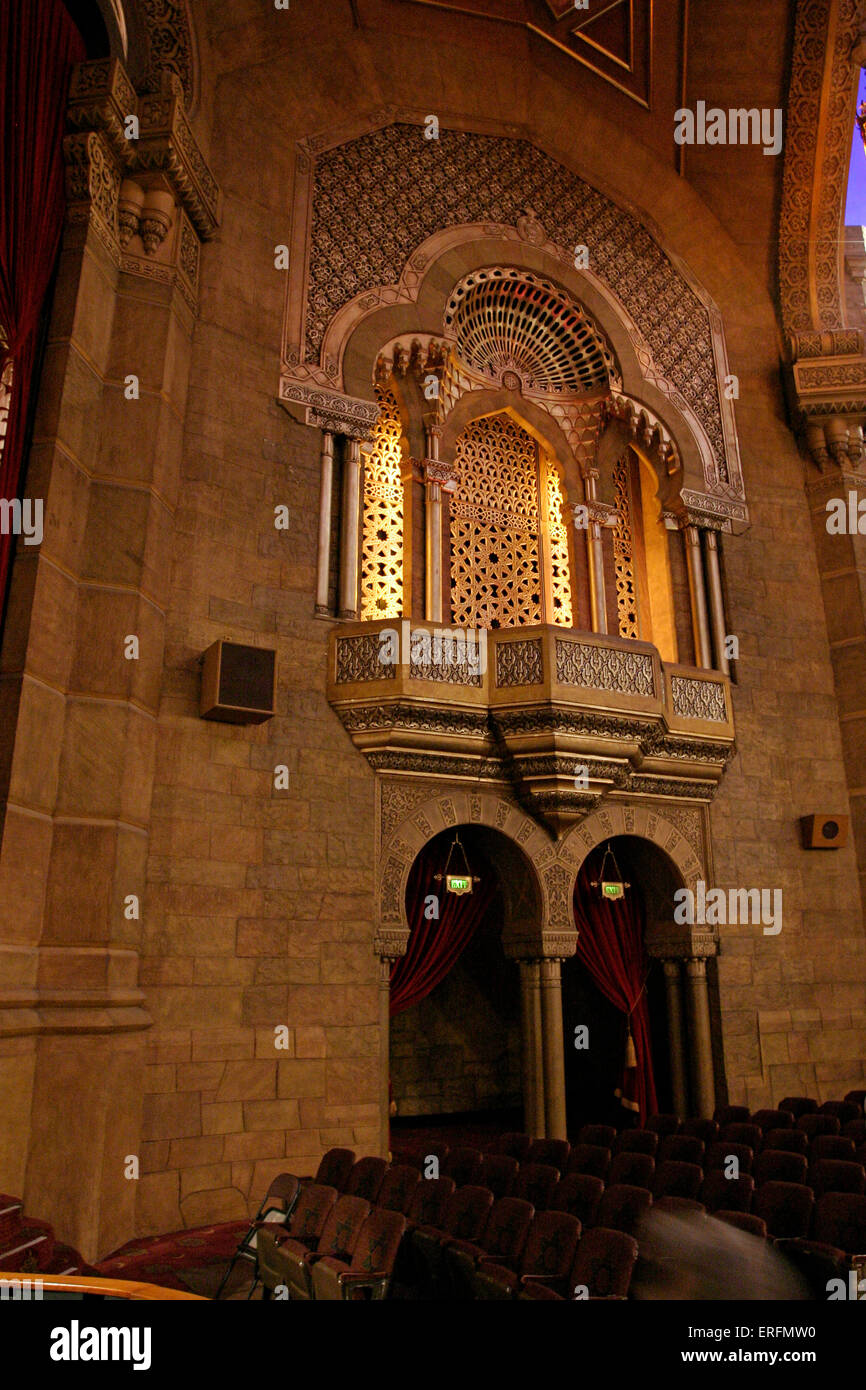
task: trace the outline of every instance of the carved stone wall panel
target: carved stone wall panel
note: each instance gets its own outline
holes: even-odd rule
[[[497,687],[502,688],[529,685],[540,685],[543,681],[542,644],[537,638],[497,644],[496,653],[495,679]]]
[[[788,101],[785,119],[785,158],[779,240],[779,277],[783,324],[788,333],[844,329],[840,274],[839,237],[847,179],[858,67],[855,53],[863,14],[856,0],[798,0]]]
[[[397,285],[413,252],[429,237],[456,224],[490,224],[490,235],[503,226],[513,232],[530,198],[539,221],[554,242],[569,249],[581,241],[594,247],[593,272],[602,285],[622,303],[651,351],[658,368],[694,414],[712,443],[722,483],[729,482],[714,346],[714,327],[707,307],[637,219],[526,141],[441,128],[436,142],[423,139],[423,126],[397,123],[319,153],[314,167],[305,356],[315,362],[328,326],[341,307],[364,290]],[[338,257],[330,229],[343,228]]]
[[[336,645],[336,671],[335,678],[338,683],[395,679],[395,665],[380,661],[381,646],[378,633],[373,634],[338,638]]]
[[[682,717],[718,722],[726,722],[727,716],[724,687],[720,682],[679,676],[671,676],[671,688],[674,713]]]
[[[653,668],[652,658],[646,653],[625,651],[618,648],[610,648],[556,638],[556,676],[559,683],[578,687],[602,689],[652,697],[654,693]]]

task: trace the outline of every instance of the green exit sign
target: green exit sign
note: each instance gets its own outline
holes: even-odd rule
[[[446,877],[446,885],[447,891],[458,895],[468,893],[472,891],[472,878],[469,876],[460,876],[449,874]]]
[[[601,887],[603,896],[609,899],[615,900],[624,898],[624,886],[622,882],[610,881],[602,881]]]

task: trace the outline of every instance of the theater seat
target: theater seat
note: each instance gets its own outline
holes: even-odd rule
[[[752,1175],[744,1173],[735,1178],[726,1178],[723,1171],[717,1169],[706,1173],[699,1191],[699,1199],[711,1213],[717,1213],[719,1209],[731,1211],[749,1212],[752,1203],[755,1183]]]
[[[792,1128],[794,1124],[794,1117],[791,1112],[783,1108],[777,1109],[761,1109],[754,1112],[751,1118],[752,1122],[760,1127],[763,1132],[772,1129],[781,1129]]]
[[[860,1118],[863,1112],[861,1107],[854,1103],[846,1100],[828,1100],[821,1105],[819,1112],[835,1116],[840,1122],[840,1126],[850,1121]]]
[[[763,1132],[758,1125],[745,1122],[731,1122],[721,1127],[719,1135],[719,1142],[747,1144],[755,1153],[760,1149],[763,1137]]]
[[[706,1171],[728,1168],[728,1159],[733,1157],[737,1158],[740,1173],[750,1172],[754,1161],[754,1151],[749,1145],[720,1140],[712,1142],[706,1153],[704,1165]]]
[[[512,1195],[530,1202],[537,1211],[547,1210],[560,1179],[559,1169],[546,1164],[536,1163],[524,1163],[520,1168],[512,1188]]]
[[[573,1173],[561,1178],[550,1204],[550,1211],[563,1211],[579,1219],[583,1227],[594,1224],[596,1212],[604,1190],[604,1182],[599,1178],[589,1174]]]
[[[772,1180],[802,1184],[806,1182],[808,1164],[805,1155],[782,1150],[765,1150],[756,1156],[752,1170],[756,1185],[759,1189],[765,1182]]]
[[[855,1160],[855,1146],[853,1140],[849,1137],[841,1135],[816,1135],[809,1145],[809,1160],[813,1163],[823,1159],[833,1159],[851,1162]]]
[[[595,1223],[596,1227],[624,1232],[630,1235],[636,1230],[641,1220],[652,1205],[652,1193],[647,1189],[626,1184],[618,1184],[606,1187],[596,1212]]]
[[[537,1163],[554,1167],[562,1174],[566,1173],[571,1147],[567,1141],[556,1139],[537,1139],[532,1142],[526,1158],[526,1163]]]
[[[418,1226],[411,1235],[413,1261],[426,1297],[445,1298],[449,1291],[444,1255],[444,1244],[451,1239],[477,1241],[483,1229],[493,1202],[493,1194],[487,1189],[472,1184],[456,1189],[446,1204],[444,1218],[440,1226]]]
[[[576,1257],[569,1276],[571,1298],[577,1286],[587,1287],[591,1298],[615,1296],[626,1299],[638,1253],[637,1241],[627,1233],[598,1226],[584,1233],[580,1240]]]
[[[827,1193],[851,1193],[861,1196],[866,1190],[866,1174],[860,1164],[848,1161],[829,1159],[820,1159],[809,1167],[808,1182],[814,1193],[816,1199]]]
[[[803,1114],[818,1112],[818,1102],[812,1098],[804,1097],[785,1097],[779,1104],[779,1109],[791,1112],[794,1116],[796,1121]]]
[[[473,1280],[474,1296],[481,1299],[505,1299],[515,1296],[526,1277],[545,1281],[560,1294],[567,1292],[567,1275],[574,1259],[582,1225],[578,1219],[563,1212],[548,1211],[535,1214],[517,1269],[485,1259],[476,1268]]]
[[[572,1149],[567,1168],[567,1173],[584,1173],[604,1179],[609,1169],[611,1161],[611,1153],[610,1149],[600,1146],[578,1143]]]
[[[286,1226],[264,1226],[257,1232],[256,1247],[256,1270],[255,1283],[261,1282],[263,1286],[263,1299],[268,1300],[278,1285],[286,1283],[284,1262],[277,1260],[275,1252],[284,1241],[291,1239],[302,1249],[309,1250],[315,1249],[326,1221],[339,1197],[336,1188],[311,1183],[303,1189]]]
[[[841,1124],[837,1116],[824,1113],[803,1114],[796,1120],[796,1126],[811,1138],[820,1135],[839,1135],[841,1128]]]
[[[750,1118],[749,1108],[744,1106],[729,1105],[716,1108],[713,1117],[714,1121],[721,1127],[733,1122],[748,1122]]]
[[[617,1132],[613,1126],[601,1124],[585,1124],[578,1133],[578,1142],[604,1147],[611,1148],[616,1140]]]
[[[489,1188],[496,1199],[511,1195],[520,1166],[516,1158],[507,1154],[487,1153],[483,1157],[480,1185]]]
[[[755,1236],[761,1238],[767,1238],[768,1233],[766,1223],[763,1219],[753,1214],[730,1210],[718,1209],[713,1214],[715,1218]]]
[[[344,1193],[348,1196],[359,1197],[371,1204],[376,1202],[383,1183],[388,1163],[383,1157],[365,1157],[355,1163],[345,1184]]]
[[[422,1179],[413,1193],[408,1215],[410,1224],[427,1225],[438,1227],[442,1225],[448,1200],[455,1191],[454,1180],[448,1176],[434,1179]]]
[[[406,1215],[408,1211],[418,1184],[423,1180],[417,1169],[405,1164],[392,1164],[386,1171],[376,1203],[379,1207]]]
[[[681,1196],[665,1196],[654,1199],[653,1204],[653,1210],[676,1216],[707,1215],[706,1208],[702,1202]]]
[[[472,1278],[476,1267],[484,1258],[515,1268],[527,1239],[531,1223],[535,1213],[531,1203],[519,1198],[503,1198],[492,1206],[485,1226],[477,1241],[451,1240],[444,1241],[444,1252],[452,1296],[459,1300],[473,1299],[474,1293]]]
[[[702,1165],[705,1149],[704,1142],[695,1135],[677,1134],[663,1137],[660,1142],[656,1157],[658,1162],[669,1160],[682,1161]]]
[[[866,1196],[846,1193],[826,1193],[816,1200],[812,1234],[814,1240],[840,1248],[850,1255],[866,1255]]]
[[[405,1227],[405,1217],[399,1212],[375,1208],[368,1214],[361,1227],[350,1260],[325,1254],[312,1265],[312,1286],[314,1299],[321,1301],[342,1301],[367,1297],[372,1300],[380,1300],[386,1297],[394,1264]]]
[[[809,1140],[807,1135],[802,1131],[795,1128],[771,1129],[764,1132],[763,1151],[779,1150],[807,1155],[809,1147]]]
[[[677,1115],[660,1113],[647,1118],[645,1129],[656,1133],[661,1137],[676,1134],[680,1128],[680,1121]]]
[[[640,1187],[650,1188],[655,1170],[655,1160],[648,1154],[632,1152],[621,1152],[614,1157],[607,1177],[607,1184],[628,1184]]]
[[[677,1196],[696,1199],[703,1179],[703,1173],[699,1164],[670,1160],[666,1160],[657,1164],[652,1189],[654,1197]]]
[[[769,1234],[775,1238],[808,1237],[814,1201],[811,1189],[802,1184],[770,1180],[757,1189],[753,1202],[753,1214],[760,1217],[765,1221]]]
[[[455,1146],[448,1154],[444,1162],[440,1164],[440,1174],[452,1177],[458,1188],[468,1185],[478,1186],[482,1170],[483,1156],[479,1150],[465,1146]]]
[[[614,1145],[614,1153],[627,1152],[639,1152],[655,1157],[659,1146],[659,1135],[653,1131],[641,1129],[634,1129],[621,1132]]]
[[[328,1150],[323,1156],[313,1179],[314,1183],[335,1188],[338,1193],[343,1192],[355,1162],[356,1155],[351,1149],[335,1147]]]
[[[702,1118],[691,1118],[683,1121],[680,1132],[689,1135],[700,1138],[706,1146],[716,1139],[718,1134],[718,1124],[713,1120]]]
[[[314,1263],[326,1255],[348,1262],[351,1258],[363,1223],[370,1211],[370,1204],[360,1197],[344,1195],[339,1197],[327,1215],[315,1250],[311,1250],[301,1239],[292,1236],[271,1248],[272,1236],[262,1227],[259,1244],[263,1247],[259,1261],[260,1268],[267,1270],[269,1278],[275,1276],[277,1284],[286,1285],[291,1300],[309,1300],[312,1296],[311,1270]]]
[[[843,1098],[845,1102],[856,1105],[859,1116],[863,1116],[866,1111],[866,1089],[851,1089]]]
[[[507,1132],[500,1135],[492,1148],[492,1152],[513,1157],[519,1162],[524,1162],[531,1146],[532,1141],[530,1135],[520,1132]]]

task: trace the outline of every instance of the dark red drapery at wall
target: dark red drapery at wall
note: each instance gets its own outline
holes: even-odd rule
[[[620,900],[602,899],[599,889],[590,886],[600,878],[602,852],[598,850],[588,856],[580,870],[574,892],[574,913],[578,936],[577,954],[600,992],[627,1017],[634,1048],[636,1066],[624,1065],[619,1091],[622,1104],[639,1115],[641,1124],[658,1109],[652,1065],[651,1042],[646,984],[649,966],[644,944],[645,920],[641,895],[633,885]]]
[[[411,932],[406,954],[393,964],[390,980],[390,1015],[394,1016],[427,997],[449,973],[498,898],[498,883],[489,866],[473,855],[472,869],[481,875],[481,882],[475,884],[471,894],[457,895],[446,893],[443,881],[437,882],[435,875],[443,873],[447,851],[441,843],[433,842],[420,853],[410,872],[406,895],[407,917]],[[425,901],[432,895],[438,899],[439,916],[428,920],[425,916]]]
[[[57,255],[64,214],[64,168],[61,143],[71,67],[86,56],[83,42],[61,0],[0,0],[0,275],[0,325],[6,337],[6,347],[0,347],[0,372],[11,356],[13,378],[5,444],[0,461],[0,497],[13,500],[18,494],[41,311]],[[0,613],[4,596],[13,538],[0,532]]]

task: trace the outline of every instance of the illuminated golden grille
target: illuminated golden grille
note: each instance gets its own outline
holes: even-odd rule
[[[566,526],[562,517],[563,500],[559,475],[556,466],[551,458],[545,456],[546,494],[550,559],[552,612],[548,616],[548,621],[568,627],[572,627],[572,605],[570,571]]]
[[[538,499],[536,445],[530,436],[510,416],[498,415],[469,423],[457,442],[455,461],[459,481],[451,505],[451,581],[453,621],[458,625],[497,628],[542,622],[538,533]]]
[[[403,432],[398,403],[392,391],[377,385],[376,389],[380,412],[373,439],[373,449],[365,460],[361,577],[361,619],[401,617],[403,608],[403,495],[400,440]]]
[[[467,366],[499,382],[507,370],[518,373],[524,390],[546,393],[582,393],[606,386],[614,359],[598,331],[581,309],[553,284],[522,270],[495,268],[471,273],[455,290],[445,310],[445,326],[455,331],[458,355]]]

